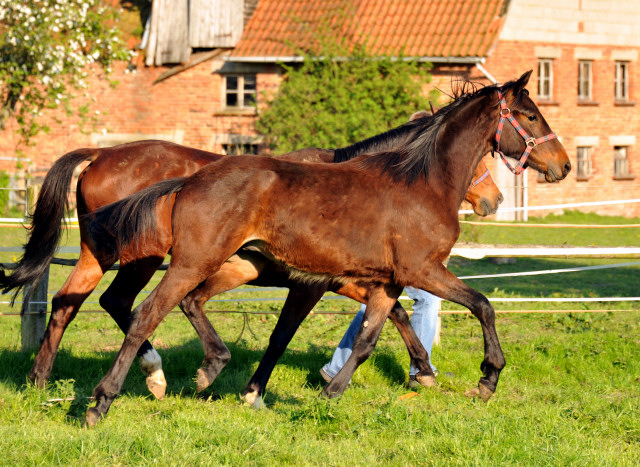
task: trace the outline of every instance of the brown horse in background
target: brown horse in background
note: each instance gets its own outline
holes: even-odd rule
[[[162,141],[141,141],[103,149],[80,149],[62,156],[47,174],[37,202],[24,255],[11,275],[0,275],[0,286],[7,292],[36,284],[53,257],[59,241],[64,213],[67,208],[67,193],[74,170],[84,161],[92,162],[80,175],[76,192],[79,217],[167,178],[189,175],[205,165],[220,160],[223,156]],[[231,356],[202,311],[203,296],[234,288],[229,284],[242,284],[251,280],[256,284],[290,287],[293,292],[285,304],[285,310],[300,307],[309,312],[322,295],[320,289],[293,282],[275,266],[268,267],[262,255],[245,251],[232,257],[218,274],[215,288],[202,287],[186,299],[182,307],[203,342],[205,358],[198,374],[198,392],[209,386]],[[56,354],[65,329],[74,318],[85,299],[95,288],[103,275],[115,262],[110,252],[91,242],[86,232],[86,222],[80,220],[81,251],[78,263],[52,301],[52,313],[40,348],[28,377],[42,387],[50,376]],[[121,329],[127,329],[134,300],[161,264],[168,248],[147,246],[144,252],[124,251],[120,260],[120,267],[113,282],[100,298],[100,304],[113,318]],[[333,151],[309,148],[281,156],[287,160],[322,162],[340,162],[369,151],[393,148],[409,138],[416,128],[415,124],[395,129],[351,146]],[[162,398],[167,386],[161,367],[161,358],[149,342],[145,340],[138,352],[143,372],[148,375],[147,384],[155,397]],[[467,196],[479,215],[494,213],[502,197],[490,178],[468,192]],[[394,314],[393,317],[409,347],[416,347],[408,331]],[[415,117],[431,118],[422,114]]]
[[[485,296],[465,285],[442,265],[459,235],[458,211],[479,161],[486,153],[497,148],[503,154],[544,173],[548,182],[564,179],[572,167],[566,153],[524,88],[532,72],[528,72],[516,81],[464,94],[422,124],[411,140],[392,151],[385,151],[339,164],[302,164],[274,159],[239,156],[208,165],[190,177],[162,182],[114,205],[98,210],[89,230],[98,242],[107,241],[115,234],[114,247],[133,243],[142,250],[156,223],[155,216],[172,210],[172,254],[170,267],[156,289],[136,309],[126,339],[109,372],[95,388],[96,406],[87,411],[87,423],[93,425],[105,414],[121,388],[136,351],[169,311],[200,283],[217,272],[236,251],[246,246],[287,267],[293,277],[312,282],[319,280],[368,286],[368,307],[348,361],[323,391],[330,396],[341,395],[358,365],[370,355],[383,324],[405,284],[420,288],[469,308],[481,323],[486,346],[478,392],[485,401],[495,392],[500,372],[505,364],[495,328],[495,312]],[[435,379],[429,364],[421,368],[418,377],[427,381]],[[158,199],[178,192],[172,209]],[[511,125],[502,129],[503,118],[495,131],[497,118],[510,116]]]

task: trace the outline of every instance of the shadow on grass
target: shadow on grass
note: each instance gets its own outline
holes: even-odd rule
[[[167,394],[180,395],[216,400],[227,394],[240,394],[250,379],[264,353],[264,349],[258,350],[248,349],[241,344],[227,344],[232,355],[231,360],[210,388],[196,395],[194,379],[203,357],[200,340],[192,339],[179,346],[159,349],[163,362],[163,367],[168,384]],[[109,369],[116,355],[115,351],[77,355],[66,349],[61,349],[58,353],[45,397],[66,397],[72,393],[77,398],[72,404],[69,415],[77,417],[84,413],[93,389]],[[307,351],[287,350],[276,364],[307,373],[305,384],[322,389],[325,383],[319,373],[320,367],[329,361],[333,348],[312,346]],[[28,383],[27,376],[31,369],[35,354],[15,349],[2,349],[0,353],[0,381],[14,391],[21,392],[33,390]],[[404,381],[405,371],[390,352],[382,349],[374,352],[374,364],[378,370],[389,382],[398,384]],[[136,396],[151,397],[145,383],[145,377],[135,361],[127,376],[121,392]],[[270,392],[270,401],[293,402],[296,398]]]

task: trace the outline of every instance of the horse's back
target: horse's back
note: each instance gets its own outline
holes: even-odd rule
[[[160,140],[143,140],[105,148],[96,149],[98,156],[80,177],[78,194],[89,211],[123,198],[164,179],[191,175],[205,165],[223,158],[224,156]]]

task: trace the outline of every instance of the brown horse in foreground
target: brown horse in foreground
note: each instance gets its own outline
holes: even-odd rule
[[[134,311],[134,317],[122,347],[111,368],[95,389],[96,405],[87,411],[87,423],[92,426],[105,414],[121,388],[136,351],[171,309],[199,284],[218,271],[235,252],[247,246],[289,269],[292,276],[311,282],[331,280],[339,283],[366,285],[369,292],[367,309],[349,360],[323,391],[329,396],[341,395],[358,365],[370,355],[383,325],[405,284],[420,288],[469,308],[481,323],[486,348],[478,390],[483,400],[488,400],[496,389],[500,373],[505,363],[495,328],[495,312],[486,297],[464,284],[442,265],[459,235],[458,210],[482,155],[498,147],[503,154],[544,173],[548,182],[564,179],[572,167],[564,149],[525,90],[531,71],[516,81],[462,95],[428,119],[410,141],[394,150],[358,158],[339,164],[302,164],[274,159],[239,156],[208,165],[190,177],[166,181],[96,212],[90,230],[98,243],[115,235],[113,246],[134,244],[143,249],[146,243],[138,238],[156,227],[155,217],[170,210],[161,198],[178,192],[172,208],[172,254],[170,267],[156,289]],[[417,375],[427,380],[435,379],[428,363]],[[513,126],[502,128],[503,118],[509,117]]]
[[[53,257],[60,236],[68,189],[73,172],[81,162],[92,161],[80,176],[76,193],[78,212],[81,217],[105,205],[123,198],[161,180],[173,177],[189,175],[205,165],[220,160],[223,156],[162,141],[142,141],[109,148],[76,150],[61,157],[47,174],[32,219],[32,226],[25,252],[14,272],[8,276],[1,274],[0,283],[5,292],[35,285]],[[291,293],[284,306],[284,314],[307,315],[329,286],[309,285],[291,280],[283,269],[267,261],[259,253],[243,251],[231,257],[216,274],[214,286],[205,285],[184,299],[182,307],[203,342],[205,357],[202,367],[198,372],[198,392],[209,386],[230,358],[228,350],[204,315],[202,305],[211,296],[249,281],[257,285],[290,287]],[[40,386],[44,385],[50,376],[56,354],[65,329],[77,313],[81,305],[116,259],[88,238],[85,221],[80,221],[81,253],[77,264],[63,286],[53,299],[51,316],[42,344],[36,357],[29,378]],[[123,330],[127,329],[134,300],[160,265],[170,246],[147,244],[143,252],[131,249],[123,251],[120,261],[120,268],[114,280],[100,299],[100,303]],[[389,149],[401,144],[416,131],[414,123],[374,137],[349,147],[332,151],[317,149],[300,150],[280,157],[287,160],[321,162],[339,162],[373,150]],[[138,351],[143,371],[148,375],[147,384],[156,397],[163,398],[166,387],[160,356],[146,340]],[[494,213],[503,198],[490,177],[466,194],[479,216]],[[407,328],[404,310],[398,305],[397,312],[391,316],[408,346],[418,348],[411,328]],[[345,290],[346,294],[362,301],[363,294]],[[477,179],[484,174],[485,168],[479,166]]]

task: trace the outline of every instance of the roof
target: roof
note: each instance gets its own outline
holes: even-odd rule
[[[232,55],[234,61],[265,61],[291,59],[301,55],[301,50],[312,52],[323,37],[341,37],[351,44],[366,43],[369,53],[381,55],[438,58],[486,57],[496,42],[503,20],[501,16],[504,0],[260,0],[257,7]]]

